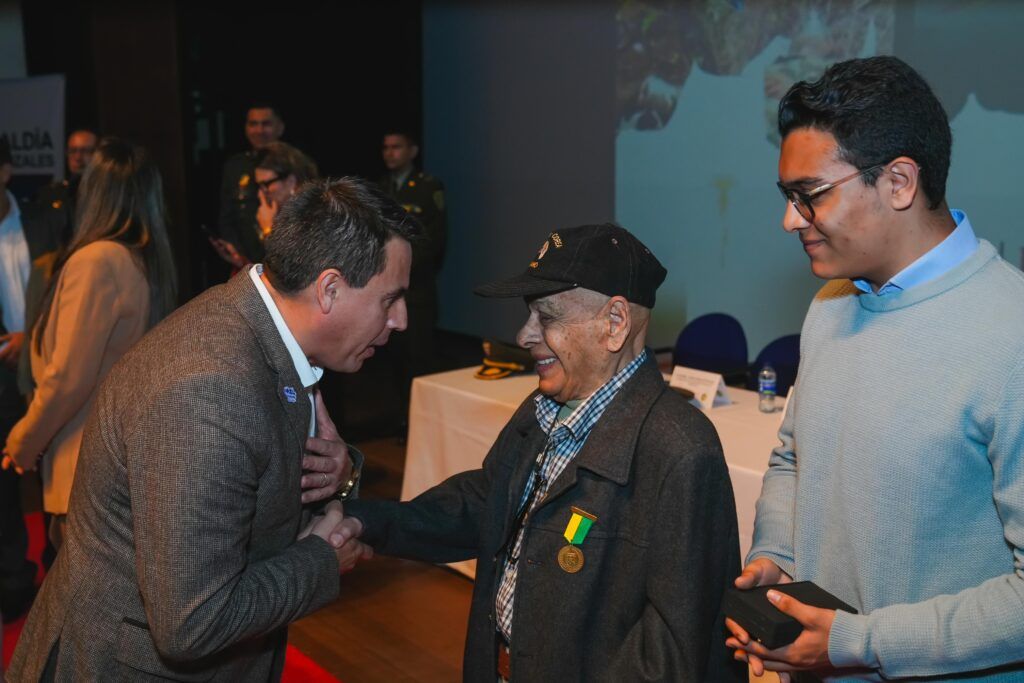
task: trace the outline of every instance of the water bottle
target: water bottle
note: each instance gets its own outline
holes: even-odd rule
[[[767,363],[761,370],[758,376],[759,410],[762,412],[770,413],[775,411],[776,384],[777,376],[775,370]]]

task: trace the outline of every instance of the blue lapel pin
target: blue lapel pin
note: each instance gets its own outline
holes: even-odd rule
[[[289,403],[296,403],[297,399],[297,395],[296,391],[293,387],[289,386],[285,386],[283,390],[284,395]]]

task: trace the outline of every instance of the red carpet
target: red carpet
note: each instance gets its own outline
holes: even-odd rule
[[[285,667],[282,678],[283,683],[340,683],[337,679],[296,648],[289,645],[286,652]],[[29,558],[36,562],[40,569],[36,582],[41,583],[43,576],[40,560],[44,541],[43,523],[41,513],[33,513],[25,516],[29,532]],[[3,625],[3,663],[6,670],[25,621],[25,616],[15,622]]]

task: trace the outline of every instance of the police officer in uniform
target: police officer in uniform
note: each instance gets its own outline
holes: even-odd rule
[[[409,388],[413,377],[431,372],[434,365],[434,330],[438,311],[436,279],[442,265],[446,235],[446,215],[443,183],[436,178],[414,166],[419,149],[414,137],[406,131],[392,131],[384,135],[382,145],[382,157],[388,172],[380,181],[381,189],[400,204],[423,225],[423,237],[413,244],[413,260],[407,297],[408,327],[404,334],[397,335],[393,341],[398,363],[402,408],[407,408]]]
[[[69,242],[72,235],[75,210],[75,197],[81,176],[90,162],[98,142],[98,136],[94,131],[86,129],[77,129],[69,135],[66,145],[67,177],[53,182],[39,189],[30,208],[26,207],[30,220],[37,221],[45,227],[44,231],[55,241],[51,245],[54,249]]]
[[[224,165],[222,176],[219,221],[220,240],[213,240],[214,246],[223,258],[238,269],[248,262],[262,261],[263,249],[256,220],[256,213],[259,206],[258,192],[254,174],[258,152],[272,142],[279,140],[284,131],[284,122],[278,110],[272,105],[264,103],[255,103],[246,111],[245,134],[251,148],[228,158]]]

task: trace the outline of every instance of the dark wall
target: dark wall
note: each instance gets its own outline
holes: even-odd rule
[[[62,3],[39,1],[23,4],[23,16],[28,74],[65,73],[67,85],[67,129],[91,127],[133,140],[148,148],[162,171],[171,227],[171,236],[181,283],[189,283],[192,261],[189,257],[187,228],[189,221],[187,202],[179,88],[177,13],[173,0],[154,0],[144,3],[122,2]]]
[[[446,183],[449,224],[448,246],[441,278],[441,328],[512,341],[523,320],[524,308],[521,300],[486,300],[472,295],[474,285],[522,272],[551,230],[587,223],[611,221],[615,218],[614,204],[616,115],[615,90],[616,5],[608,2],[561,2],[469,3],[448,1],[426,3],[424,18],[426,167]]]
[[[66,77],[66,117],[68,130],[80,127],[96,128],[99,124],[96,102],[94,61],[92,57],[92,10],[88,3],[54,2],[43,0],[33,0],[21,3],[27,70],[29,75],[64,73]]]
[[[383,172],[380,157],[380,133],[393,122],[419,130],[421,115],[421,62],[420,15],[419,2],[345,3],[306,0],[277,5],[190,3],[182,5],[181,20],[184,51],[183,72],[192,184],[191,203],[196,220],[216,230],[217,196],[222,162],[228,155],[248,148],[243,129],[246,107],[254,101],[267,101],[282,111],[286,126],[284,139],[312,156],[324,176],[355,175],[374,177]]]
[[[198,228],[202,223],[215,228],[221,164],[228,154],[245,149],[243,126],[246,105],[253,100],[273,100],[283,111],[287,124],[285,139],[313,156],[325,175],[357,174],[374,177],[383,171],[379,155],[380,132],[393,124],[419,131],[421,126],[421,50],[419,2],[353,3],[301,0],[285,3],[98,0],[79,3],[35,0],[22,4],[28,74],[63,73],[67,76],[67,126],[94,126],[104,133],[122,135],[150,147],[164,175],[185,299],[226,275]]]

